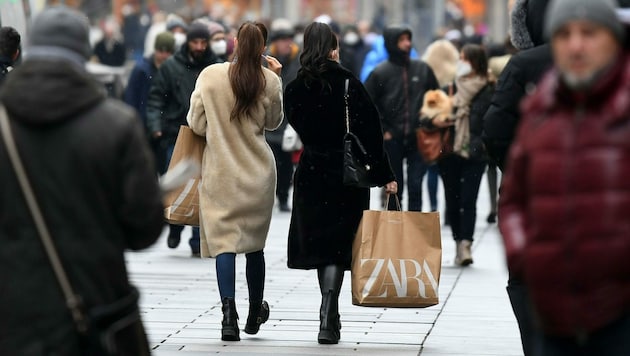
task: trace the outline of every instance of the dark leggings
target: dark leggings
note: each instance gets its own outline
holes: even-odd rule
[[[479,188],[482,176],[485,170],[486,162],[470,159],[466,159],[452,153],[451,155],[440,160],[438,165],[444,186],[446,202],[446,208],[454,239],[457,241],[462,240],[468,240],[472,241],[475,227],[476,213],[476,205]]]
[[[265,262],[263,250],[258,251],[246,254],[246,276],[248,287],[250,301],[262,301],[264,289],[265,271]],[[222,300],[227,297],[231,298],[235,298],[235,253],[224,253],[216,256],[216,270],[220,296]]]

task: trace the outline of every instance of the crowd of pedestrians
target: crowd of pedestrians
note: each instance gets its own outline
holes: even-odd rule
[[[69,280],[64,283],[52,269],[28,195],[20,184],[6,134],[0,141],[0,165],[0,206],[1,267],[17,272],[3,278],[7,289],[0,296],[0,350],[13,354],[82,354],[110,346],[115,354],[143,355],[149,353],[137,306],[137,293],[129,282],[124,262],[124,249],[142,249],[154,243],[164,227],[158,177],[167,171],[181,124],[206,139],[199,192],[200,227],[193,227],[188,243],[193,257],[214,258],[222,311],[221,340],[241,340],[235,292],[236,254],[245,254],[249,309],[243,331],[255,335],[273,311],[264,299],[265,271],[264,250],[273,210],[292,214],[286,243],[288,268],[316,270],[321,294],[319,344],[336,344],[342,339],[338,300],[345,271],[350,270],[353,240],[364,210],[369,208],[369,189],[343,185],[343,137],[349,129],[364,145],[385,206],[393,210],[404,197],[408,211],[438,211],[438,176],[444,187],[444,225],[450,228],[456,243],[456,266],[472,265],[479,187],[487,169],[492,201],[487,223],[498,222],[504,240],[509,276],[507,291],[519,326],[525,355],[630,355],[630,272],[624,260],[630,251],[629,228],[623,216],[630,206],[630,187],[624,178],[630,164],[627,135],[630,106],[627,95],[630,76],[626,27],[621,20],[626,0],[515,0],[511,9],[510,42],[515,46],[495,52],[479,37],[441,36],[424,51],[413,48],[413,31],[405,25],[387,24],[377,36],[361,23],[341,26],[327,14],[301,26],[281,17],[268,23],[247,21],[235,28],[192,8],[183,16],[156,12],[145,37],[129,50],[119,24],[111,17],[98,22],[103,38],[91,44],[88,18],[66,6],[49,6],[34,19],[26,45],[13,27],[0,27],[0,118],[8,116],[6,131],[13,135]],[[108,345],[88,339],[100,326],[81,327],[81,312],[93,319],[126,301],[120,312],[133,317]],[[427,162],[419,152],[416,131],[421,128],[450,130],[453,150],[435,162]],[[121,92],[100,83],[86,70],[89,61],[119,68],[134,62]],[[426,92],[444,90],[453,108],[446,120],[419,117]],[[289,123],[299,136],[304,148],[287,152],[281,144]],[[185,226],[169,225],[167,243],[171,249],[179,246]],[[424,176],[428,180],[429,210],[423,207]],[[63,295],[68,283],[77,291],[73,299]],[[506,174],[503,183],[496,169]]]

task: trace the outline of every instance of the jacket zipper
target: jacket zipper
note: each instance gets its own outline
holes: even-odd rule
[[[569,285],[571,291],[575,296],[579,291],[579,287],[575,277],[575,273],[570,266],[574,263],[575,251],[575,244],[578,240],[576,234],[575,225],[570,223],[575,217],[575,189],[576,159],[575,159],[577,152],[575,152],[577,146],[576,142],[576,138],[579,127],[584,117],[585,109],[583,104],[579,102],[574,111],[574,115],[569,132],[568,163],[568,173],[567,178],[568,182],[567,187],[567,200],[568,204],[567,219],[570,224],[570,231],[565,241],[566,255],[566,266]],[[577,320],[575,320],[575,336],[577,340],[584,336],[581,328],[582,323],[579,317],[580,313],[579,307],[576,300],[570,304],[573,310],[571,313]]]
[[[406,137],[409,133],[409,90],[408,75],[408,71],[407,67],[403,67],[403,79],[404,91],[405,105],[405,109],[403,117],[404,118],[403,131],[404,137]]]

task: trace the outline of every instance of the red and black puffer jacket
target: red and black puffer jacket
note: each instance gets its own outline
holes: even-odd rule
[[[523,120],[510,153],[500,199],[500,227],[504,240],[510,273],[524,280],[530,293],[538,317],[546,333],[558,335],[577,335],[592,332],[621,317],[630,309],[630,57],[625,55],[588,93],[576,94],[562,85],[556,72],[549,73],[539,86],[539,90],[523,103]]]

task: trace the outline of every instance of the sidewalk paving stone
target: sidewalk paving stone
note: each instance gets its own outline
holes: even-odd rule
[[[220,340],[221,307],[214,269],[214,259],[191,258],[188,244],[189,228],[184,230],[180,246],[176,249],[166,248],[167,228],[157,243],[146,251],[127,253],[128,267],[132,281],[141,291],[140,307],[153,355],[161,356],[191,356],[217,354],[240,355],[420,355],[427,356],[464,355],[469,356],[522,355],[518,330],[505,290],[507,278],[502,244],[496,225],[488,225],[484,220],[490,208],[485,178],[482,182],[478,204],[478,218],[473,249],[474,265],[462,269],[453,265],[455,247],[449,227],[442,228],[443,253],[438,305],[427,308],[368,308],[351,305],[350,274],[346,274],[340,300],[342,339],[338,345],[319,345],[316,340],[319,327],[319,311],[320,295],[315,271],[289,270],[286,266],[286,237],[291,214],[274,212],[265,251],[266,265],[265,298],[271,306],[270,318],[257,335],[248,335],[241,331],[241,342],[225,342]],[[237,255],[236,301],[241,330],[246,321],[248,305],[244,255]],[[372,208],[378,207],[378,194],[372,193]],[[440,187],[440,205],[443,212],[443,193]]]

